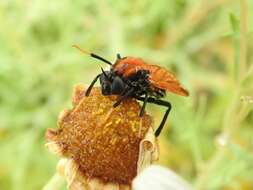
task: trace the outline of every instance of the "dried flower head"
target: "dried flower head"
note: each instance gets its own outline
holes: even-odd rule
[[[47,146],[52,152],[62,157],[58,165],[58,171],[66,177],[70,189],[103,189],[107,188],[112,189],[129,189],[133,179],[139,172],[158,158],[157,143],[153,134],[152,123],[152,118],[145,113],[143,117],[139,117],[140,107],[137,101],[133,99],[128,99],[115,108],[111,105],[117,100],[117,96],[102,96],[100,88],[94,88],[89,97],[84,96],[85,89],[81,84],[75,87],[72,100],[73,106],[72,110],[65,110],[60,114],[58,123],[59,129],[55,131],[49,128],[46,134]]]

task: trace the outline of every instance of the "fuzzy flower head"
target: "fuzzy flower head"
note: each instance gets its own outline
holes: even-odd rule
[[[65,110],[59,115],[58,125],[59,129],[56,130],[48,129],[46,134],[47,146],[51,151],[61,157],[58,166],[58,171],[66,178],[69,189],[130,189],[133,178],[143,169],[154,161],[158,159],[158,150],[156,140],[153,134],[152,121],[151,117],[145,113],[143,117],[139,117],[140,106],[136,100],[130,99],[124,101],[117,107],[113,109],[113,105],[118,98],[115,96],[102,96],[100,88],[94,88],[88,97],[84,96],[85,87],[81,85],[75,86],[74,94],[72,99],[73,109],[69,110]]]

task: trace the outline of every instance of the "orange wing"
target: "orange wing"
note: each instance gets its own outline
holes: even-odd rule
[[[150,65],[145,63],[142,59],[138,58],[130,57],[126,57],[126,58],[114,64],[114,68],[118,73],[124,75],[122,76],[127,77],[141,69],[150,71],[150,74],[149,79],[152,85],[156,86],[155,87],[170,91],[176,94],[184,96],[188,96],[189,94],[187,90],[183,88],[179,82],[172,73],[171,73],[165,69],[156,65]]]
[[[188,96],[189,94],[189,92],[181,86],[181,85],[174,75],[168,71],[161,67],[154,65],[148,65],[148,69],[150,72],[150,77],[149,77],[151,84],[159,88],[170,91],[176,94],[184,96]]]
[[[125,77],[131,76],[130,75],[135,73],[139,70],[145,69],[143,70],[148,70],[147,67],[148,66],[142,59],[138,58],[130,57],[126,57],[113,65],[115,70],[120,74],[121,74]]]

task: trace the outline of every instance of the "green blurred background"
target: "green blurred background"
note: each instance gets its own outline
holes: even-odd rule
[[[110,60],[115,60],[116,53],[140,57],[150,63],[161,65],[173,71],[186,88],[190,91],[191,96],[186,98],[168,94],[165,99],[172,101],[173,109],[160,139],[160,164],[170,168],[187,180],[197,189],[223,190],[253,189],[253,90],[253,68],[252,64],[253,34],[253,1],[239,0],[136,0],[123,1],[109,0],[100,1],[96,0],[63,0],[59,1],[45,0],[26,1],[22,0],[0,0],[0,190],[33,190],[41,189],[54,174],[57,158],[46,150],[44,134],[46,129],[56,127],[58,113],[65,108],[71,108],[71,95],[74,84],[79,83],[89,84],[104,64],[82,54],[71,46],[77,44]],[[148,110],[155,118],[156,127],[160,121],[164,112],[163,108],[149,105]],[[249,52],[245,56],[245,49]]]

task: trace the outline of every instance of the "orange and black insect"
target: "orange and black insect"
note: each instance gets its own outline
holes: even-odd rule
[[[166,121],[169,113],[171,109],[171,105],[168,101],[161,100],[165,95],[167,91],[183,96],[188,96],[189,94],[187,90],[182,87],[180,83],[175,77],[172,73],[163,68],[156,65],[152,65],[148,64],[139,58],[131,57],[121,57],[120,54],[117,54],[117,58],[114,64],[107,60],[93,53],[89,53],[74,45],[78,49],[94,58],[98,59],[111,66],[108,71],[104,71],[101,67],[102,72],[96,76],[90,85],[86,92],[86,96],[89,96],[92,88],[99,78],[101,86],[103,96],[104,95],[120,95],[117,101],[114,105],[114,107],[118,106],[124,99],[131,97],[138,99],[136,100],[144,101],[140,112],[140,116],[143,116],[145,108],[147,102],[167,107],[165,114],[159,126],[155,132],[155,136],[159,136]]]

